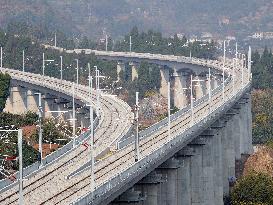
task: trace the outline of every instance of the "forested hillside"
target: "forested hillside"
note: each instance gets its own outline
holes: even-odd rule
[[[121,36],[130,30],[133,26],[137,26],[142,30],[147,30],[151,28],[162,31],[165,34],[172,34],[182,32],[188,34],[192,33],[211,32],[215,34],[225,34],[244,35],[257,30],[272,30],[273,11],[273,2],[269,0],[228,0],[230,1],[222,0],[155,0],[116,0],[114,1],[104,0],[6,0],[0,0],[0,26],[6,25],[11,21],[22,21],[41,26],[45,26],[52,30],[58,29],[73,34],[81,34],[95,37],[102,36],[103,30],[115,37]]]

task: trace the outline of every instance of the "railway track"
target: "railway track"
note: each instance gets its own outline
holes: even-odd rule
[[[25,201],[29,204],[68,204],[81,197],[92,191],[90,185],[90,172],[85,171],[79,175],[75,176],[70,179],[62,178],[55,178],[38,187],[33,189],[34,184],[30,184],[25,187]],[[118,174],[123,172],[135,163],[134,158],[134,144],[129,144],[129,145],[120,150],[118,150],[112,155],[101,161],[96,162],[95,167],[95,182],[97,187],[105,183]],[[188,112],[171,122],[171,138],[168,134],[168,129],[166,126],[159,129],[144,138],[141,139],[140,144],[140,148],[141,158],[147,157],[150,154],[161,147],[167,142],[173,139],[182,133],[191,128],[191,114]],[[209,111],[209,102],[205,102],[194,107],[195,124],[196,123],[205,118]],[[212,109],[211,112],[216,109],[221,107],[223,104],[222,93],[220,91],[213,95],[210,104]],[[16,204],[18,197],[16,191],[12,195],[1,198],[0,204]],[[226,86],[224,93],[226,100],[236,94],[237,90],[234,94],[233,91],[232,82]],[[241,87],[240,77],[241,71],[236,69],[235,76],[232,76],[236,87]],[[60,166],[60,170],[63,167],[61,175],[66,176],[73,171],[66,172],[66,166]],[[88,151],[85,151],[80,154],[85,155],[84,159],[88,158]],[[231,69],[230,65],[226,65],[227,69]],[[43,197],[39,197],[41,193],[44,193]],[[216,67],[222,67],[219,63]],[[84,90],[82,90],[82,94],[86,94]],[[101,139],[96,138],[97,142]],[[67,163],[72,162],[66,161]],[[49,183],[53,181],[50,185]],[[102,131],[102,133],[106,133]]]

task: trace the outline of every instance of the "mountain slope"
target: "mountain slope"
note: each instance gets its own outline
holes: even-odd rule
[[[153,28],[167,34],[172,34],[178,32],[189,34],[195,33],[208,32],[219,34],[244,35],[257,30],[271,30],[273,22],[273,2],[269,0],[228,0],[189,0],[115,0],[113,1],[105,0],[6,0],[0,0],[0,25],[2,26],[13,20],[19,20],[37,24],[46,25],[52,29],[60,28],[65,31],[70,33],[77,34],[82,33],[88,36],[101,36],[104,31],[116,37],[128,32],[135,25],[141,29],[145,29]]]

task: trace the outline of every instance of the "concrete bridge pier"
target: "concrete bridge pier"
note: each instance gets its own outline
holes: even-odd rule
[[[33,112],[37,113],[38,111],[38,95],[34,94],[37,92],[31,90],[27,90],[27,110]]]
[[[188,146],[184,148],[179,152],[176,155],[177,158],[182,161],[182,164],[179,169],[178,167],[177,174],[177,189],[178,195],[177,193],[178,200],[177,198],[178,204],[179,205],[191,205],[191,169],[190,171],[191,157],[195,156],[194,155],[194,149]]]
[[[44,114],[44,118],[51,118],[57,115],[55,114],[57,113],[53,114],[52,112],[49,111],[56,111],[56,109],[54,109],[55,105],[54,106],[55,102],[54,102],[56,98],[56,97],[52,95],[48,94],[45,94],[41,97],[43,98],[42,103],[43,110]]]
[[[214,135],[212,140],[213,146],[213,154],[212,158],[213,164],[213,175],[214,181],[213,179],[214,185],[214,204],[217,205],[223,205],[223,179],[222,175],[223,169],[222,165],[223,161],[222,156],[222,141],[221,136],[219,132],[219,130],[217,130],[215,135]]]
[[[76,118],[79,119],[78,122],[78,126],[80,126],[82,128],[88,128],[90,124],[88,118],[89,117],[85,114],[87,114],[87,110],[84,109],[86,108],[82,108],[78,110]]]
[[[27,92],[25,88],[17,86],[14,86],[10,88],[10,95],[7,100],[4,111],[7,112],[9,112],[15,114],[23,114],[27,112]]]
[[[139,63],[135,62],[130,62],[129,65],[131,66],[132,72],[132,81],[135,81],[133,80],[138,79],[138,71]]]
[[[7,99],[5,105],[5,107],[3,111],[6,112],[13,113],[13,105],[12,100],[13,102],[11,93],[10,94],[10,95]],[[11,90],[9,91],[11,92]]]
[[[170,75],[169,68],[167,68],[164,66],[160,66],[161,82],[160,93],[163,97],[167,98],[168,96],[168,82],[170,79]]]
[[[187,72],[180,72],[176,69],[174,69],[173,77],[174,77],[173,97],[174,101],[174,106],[175,106],[180,109],[186,107],[188,103],[187,94],[186,96],[187,90],[185,90],[189,87],[188,84],[189,73]]]
[[[161,203],[160,197],[161,183],[167,182],[165,181],[168,180],[156,171],[152,171],[150,174],[145,177],[139,182],[135,185],[136,189],[141,191],[143,196],[145,197],[145,200],[140,202],[139,204],[142,205],[160,205]]]
[[[160,205],[166,205],[171,204],[175,205],[178,204],[178,199],[177,192],[178,194],[177,187],[177,169],[181,166],[180,162],[177,158],[173,157],[168,160],[161,165],[160,166],[160,167],[156,169],[159,173],[166,177],[167,180],[165,182],[161,183],[160,196],[161,197],[160,201],[161,201]]]
[[[134,205],[138,205],[143,201],[145,200],[145,196],[142,195],[141,191],[135,190],[134,187],[125,192],[117,198],[115,199],[116,200],[109,205],[128,205],[126,204]]]
[[[206,143],[203,138],[197,138],[188,145],[193,148],[194,148],[195,152],[195,155],[191,157],[190,167],[191,173],[190,177],[191,183],[191,205],[203,205],[204,201],[204,192],[203,173],[202,167],[203,163],[203,147]]]
[[[212,74],[211,79],[211,85],[212,85],[211,89],[213,90],[217,88],[220,84],[218,80],[218,77],[220,76],[213,76]]]
[[[125,63],[121,61],[118,61],[117,64],[117,80],[120,81],[120,75],[121,71],[122,71],[124,75],[125,69]]]
[[[192,79],[194,80],[198,80],[195,82],[193,82],[193,86],[194,90],[193,88],[195,95],[194,94],[195,100],[197,100],[201,98],[202,98],[203,94],[203,86],[202,88],[203,81],[200,81],[204,79],[200,78],[202,77],[196,76]]]
[[[223,148],[222,146],[223,162],[223,188],[224,196],[228,196],[229,194],[229,178],[231,177],[235,177],[235,150],[234,143],[233,126],[233,121],[232,119],[228,121],[227,121],[224,130],[223,128],[222,138]]]
[[[214,135],[212,130],[207,130],[207,131],[201,134],[200,136],[205,138],[206,142],[207,143],[203,146],[202,147],[202,161],[203,179],[204,193],[203,198],[203,204],[206,205],[215,205],[214,202],[214,173],[213,155],[213,146],[214,148],[213,141],[213,137]]]
[[[242,118],[245,120],[243,121],[245,129],[244,132],[245,143],[244,154],[248,154],[248,155],[253,153],[252,138],[252,121],[251,104],[251,96],[249,93],[245,95],[243,99],[244,101],[241,108],[242,112]]]

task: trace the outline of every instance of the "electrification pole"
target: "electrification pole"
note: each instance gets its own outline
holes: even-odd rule
[[[170,78],[169,76],[168,85],[168,134],[170,140],[171,137],[171,93],[170,82]]]
[[[19,129],[18,132],[18,142],[19,158],[19,205],[23,205],[24,204],[23,187],[23,167],[22,150],[22,129]]]
[[[63,75],[63,58],[64,57],[60,56],[60,64],[61,68],[60,66],[60,73],[61,83],[62,85]]]
[[[73,98],[72,102],[73,106],[72,104],[73,109],[72,112],[73,118],[72,116],[73,120],[72,118],[73,122],[72,120],[73,124],[73,146],[74,148],[76,144],[75,142],[76,138],[75,140],[76,136],[76,123],[75,108],[75,85],[73,81],[72,88]]]
[[[132,37],[130,35],[130,43],[129,41],[130,49],[129,49],[131,53],[132,51]]]
[[[23,68],[22,69],[24,73],[25,71],[25,51],[23,49],[23,61],[22,59],[23,63]]]
[[[3,67],[3,48],[1,46],[0,50],[0,54],[1,58],[0,65],[2,69]]]
[[[190,101],[191,105],[191,124],[193,127],[194,118],[193,120],[194,115],[193,108],[193,77],[191,74],[191,84],[190,88],[191,90],[191,94],[190,99],[191,97],[191,103]]]
[[[251,79],[250,80],[251,76],[251,66],[252,62],[251,57],[252,59],[252,53],[251,48],[249,45],[248,56],[248,79],[249,83]]]
[[[136,163],[139,159],[139,92],[136,92],[136,98],[135,113],[135,122],[136,130],[135,145],[135,161]]]
[[[43,94],[39,93],[35,93],[38,95],[38,106],[40,107],[38,107],[39,127],[39,149],[40,167],[44,166],[43,165],[42,163],[43,155],[42,140],[42,131],[43,133],[42,126],[42,108],[41,95]]]
[[[211,112],[211,68],[209,68],[208,82],[209,84],[208,88],[209,100],[209,115]]]

